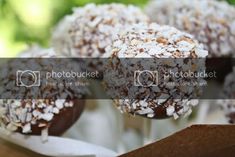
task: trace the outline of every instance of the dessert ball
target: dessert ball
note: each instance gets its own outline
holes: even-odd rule
[[[201,45],[188,34],[169,26],[161,26],[155,23],[149,24],[140,23],[129,27],[121,31],[113,42],[112,47],[112,56],[110,60],[107,64],[104,73],[104,84],[108,94],[112,96],[116,105],[121,111],[150,118],[165,118],[173,116],[177,118],[181,115],[188,115],[191,111],[191,107],[195,106],[198,102],[195,98],[200,92],[199,86],[171,86],[168,82],[174,82],[180,84],[187,82],[187,78],[170,77],[165,79],[163,74],[170,69],[177,72],[191,70],[194,72],[204,69],[205,63],[204,59],[208,53]],[[143,80],[140,84],[134,85],[136,70],[143,72],[149,71],[142,77],[144,81],[147,77],[146,85]],[[204,81],[202,78],[193,78],[192,80],[197,82]],[[156,70],[159,76],[148,76],[147,74],[153,74]],[[157,77],[158,83],[153,82]],[[203,60],[196,60],[200,58]]]
[[[233,69],[233,72],[226,76],[226,77],[223,89],[223,94],[224,98],[223,100],[219,100],[220,105],[221,104],[226,116],[228,119],[230,123],[235,123],[235,66]]]
[[[39,135],[41,134],[43,139],[46,139],[47,135],[61,135],[79,118],[83,110],[86,101],[83,99],[87,93],[86,87],[63,86],[59,84],[59,80],[54,80],[50,79],[50,81],[54,81],[55,84],[45,83],[47,81],[42,72],[52,69],[56,71],[63,67],[70,66],[66,62],[58,60],[51,62],[53,58],[47,58],[56,55],[51,48],[46,50],[35,47],[20,54],[20,56],[24,58],[10,60],[6,63],[1,71],[0,80],[2,88],[0,90],[1,95],[0,104],[0,127],[5,129],[8,132],[17,132],[25,134]],[[30,67],[35,68],[40,71],[40,75],[37,75],[37,80],[40,80],[40,85],[37,87],[32,86],[19,85],[19,76],[16,72],[17,69],[23,70]],[[29,85],[33,82],[34,84],[36,79],[32,77],[27,77],[30,75],[21,75],[20,82]],[[60,83],[66,81],[64,78]]]
[[[107,57],[110,55],[109,51],[105,51],[105,48],[110,45],[112,41],[112,37],[120,30],[124,28],[128,25],[141,22],[147,22],[148,20],[147,16],[138,8],[132,5],[126,6],[122,4],[107,4],[101,5],[89,4],[83,7],[75,8],[73,14],[65,17],[59,24],[55,30],[53,34],[52,40],[52,44],[56,51],[57,52],[66,56],[73,57],[94,57],[92,58],[101,57]]]
[[[209,53],[208,57],[226,57],[233,56],[235,51],[235,8],[224,1],[208,0],[151,0],[145,9],[151,20],[160,24],[165,24],[173,26],[183,31],[185,31],[195,36],[198,41],[204,44]]]

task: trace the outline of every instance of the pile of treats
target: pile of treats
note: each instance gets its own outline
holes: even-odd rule
[[[36,49],[29,52],[25,52],[19,57],[56,57],[62,55],[67,57],[110,58],[116,60],[123,58],[192,58],[196,59],[201,58],[212,57],[231,56],[235,49],[235,9],[224,2],[212,0],[154,0],[149,3],[146,8],[147,16],[142,12],[140,8],[130,5],[116,4],[107,4],[101,5],[89,4],[82,7],[75,8],[72,14],[65,17],[54,30],[51,41],[53,48],[46,51],[42,51]],[[124,83],[126,88],[122,88],[115,86],[111,80],[104,80],[106,86],[112,96],[116,96],[114,92],[126,93],[126,97],[128,98],[128,94],[133,94],[133,90],[138,92],[133,99],[114,99],[116,106],[123,112],[144,116],[150,118],[159,118],[172,117],[177,118],[182,115],[187,115],[191,113],[191,108],[197,104],[199,100],[192,100],[191,95],[197,95],[199,89],[195,88],[179,89],[159,85],[151,89],[147,87],[140,90],[136,89],[130,89],[134,80],[118,80],[122,83]],[[74,93],[63,91],[58,93],[65,94],[64,99],[53,99],[49,100],[45,99],[21,100],[16,99],[0,100],[0,126],[7,131],[17,131],[23,133],[31,133],[33,126],[41,127],[43,136],[48,134],[49,124],[60,111],[74,106],[73,98],[81,98],[87,93],[85,90],[73,89]],[[184,65],[174,62],[168,63],[178,71],[183,70]],[[109,61],[107,71],[111,68],[118,70],[120,65]],[[128,66],[131,68],[139,68],[139,70],[144,70],[143,63]],[[234,106],[228,102],[227,109],[234,111]],[[41,94],[52,94],[53,92],[44,89]],[[175,94],[179,94],[182,99],[171,99]],[[231,74],[226,80],[235,80],[234,74]],[[233,87],[230,81],[228,81],[224,88]],[[6,90],[13,88],[6,82]],[[1,75],[1,81],[5,81],[4,75]],[[200,63],[200,68],[204,68],[204,63]],[[125,75],[130,75],[128,68]],[[6,91],[5,94],[13,94]],[[108,75],[115,74],[107,72]],[[229,111],[226,115],[231,115]]]

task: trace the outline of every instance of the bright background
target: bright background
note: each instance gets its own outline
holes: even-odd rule
[[[77,6],[81,6],[91,2],[96,3],[110,3],[115,1],[113,0],[0,0],[0,57],[12,57],[16,56],[16,54],[25,49],[30,45],[37,43],[44,47],[48,46],[51,34],[53,28],[56,24],[64,15],[72,13],[72,8]],[[134,4],[142,7],[146,4],[148,0],[117,0],[114,2],[118,2],[128,4]],[[226,0],[230,3],[235,5],[235,0]]]

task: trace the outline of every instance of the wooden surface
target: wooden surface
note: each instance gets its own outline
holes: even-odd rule
[[[152,157],[235,157],[235,125],[196,125],[185,129],[157,142],[152,143],[143,147],[120,156],[121,157],[145,157],[143,156]]]
[[[28,150],[12,144],[4,141],[0,139],[0,157],[45,157],[45,156],[37,154]]]

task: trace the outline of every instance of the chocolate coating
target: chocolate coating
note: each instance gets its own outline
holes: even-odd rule
[[[74,103],[73,107],[65,108],[61,109],[59,114],[55,115],[51,121],[49,123],[47,127],[48,127],[48,133],[49,135],[58,136],[62,135],[64,133],[78,120],[82,113],[84,109],[85,105],[85,100],[83,99],[79,100],[75,100]],[[31,126],[31,133],[27,133],[27,134],[34,135],[41,135],[42,129],[45,129],[41,127],[40,128],[37,124]],[[47,121],[41,120],[39,120],[38,123],[44,123]],[[22,133],[22,129],[21,128],[16,131]]]
[[[139,115],[149,118],[160,119],[170,117],[174,117],[175,119],[182,115],[188,115],[192,112],[192,108],[199,102],[195,98],[200,95],[200,87],[184,86],[184,89],[177,85],[173,87],[167,85],[167,82],[174,82],[179,84],[183,84],[188,81],[186,77],[182,79],[175,77],[171,77],[171,79],[164,79],[164,74],[171,68],[178,72],[185,71],[184,67],[194,67],[196,73],[200,68],[204,70],[204,59],[200,63],[190,59],[205,58],[208,53],[201,44],[190,35],[168,26],[161,26],[155,23],[150,24],[140,23],[127,28],[120,32],[112,45],[112,56],[106,67],[104,74],[104,82],[107,93],[109,95],[113,98],[116,106],[123,112]],[[142,81],[139,80],[140,76],[138,72],[142,73],[145,71],[151,71],[150,75],[141,75]],[[167,66],[161,66],[166,64],[161,59],[173,58],[171,61],[167,62]],[[157,83],[153,73],[157,71],[159,75]],[[192,78],[193,81],[205,81],[202,79]],[[176,59],[185,59],[189,62],[182,62]],[[134,58],[137,60],[122,60],[122,58],[130,59]],[[133,81],[133,72],[136,79]],[[151,61],[144,59],[152,59]],[[116,81],[112,81],[114,77]]]
[[[234,112],[232,113],[231,113],[227,115],[229,118],[229,123],[233,123],[234,125],[235,121],[235,112]]]
[[[231,123],[235,123],[235,67],[233,67],[233,72],[232,72],[226,76],[222,92],[224,99],[218,101],[218,102],[221,106],[223,110],[225,115],[228,119],[228,122]]]
[[[44,69],[49,70],[50,68],[54,70],[61,67],[65,66],[70,69],[69,62],[64,64],[56,59],[56,64],[48,66],[50,61],[41,58],[51,58],[55,56],[54,50],[50,49],[47,50],[43,49],[35,48],[23,53],[21,57],[29,57],[20,61],[19,63],[15,60],[10,60],[2,68],[6,70],[6,76],[0,75],[0,81],[4,82],[3,86],[8,88],[3,88],[2,95],[6,94],[12,96],[0,99],[0,127],[6,130],[6,132],[18,132],[23,134],[42,135],[42,140],[47,140],[47,135],[54,135],[58,136],[62,134],[75,123],[82,113],[85,103],[84,97],[85,99],[87,92],[86,87],[82,88],[75,86],[66,86],[66,78],[61,78],[62,82],[58,83],[59,80],[47,80],[47,78],[38,76],[40,81],[40,87],[36,92],[34,89],[23,86],[19,88],[17,82],[15,68],[24,68],[34,66],[38,67],[38,71],[42,72]],[[29,82],[33,80],[31,77],[26,76],[24,81]],[[56,84],[47,84],[46,81],[52,81]],[[21,97],[17,96],[18,92]],[[36,59],[30,59],[32,57]]]
[[[158,106],[153,109],[154,115],[153,117],[148,117],[148,114],[137,114],[137,115],[151,119],[164,119],[169,118],[169,117],[166,112],[167,107],[163,105],[162,106]],[[133,115],[137,113],[132,112],[129,114],[133,114]]]

